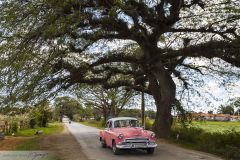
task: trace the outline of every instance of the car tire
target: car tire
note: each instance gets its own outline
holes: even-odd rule
[[[115,155],[119,155],[120,151],[116,146],[115,140],[114,142],[113,140],[112,146],[112,150],[114,154]]]
[[[106,148],[106,144],[104,140],[102,139],[100,139],[101,146],[102,148]]]
[[[148,148],[147,151],[148,154],[153,154],[154,152],[154,148]]]

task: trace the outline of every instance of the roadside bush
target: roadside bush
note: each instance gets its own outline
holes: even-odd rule
[[[15,133],[18,132],[18,123],[19,122],[15,121],[11,124],[11,133]]]
[[[29,127],[33,129],[34,127],[35,129],[36,121],[35,119],[34,119],[30,119],[29,123]]]
[[[148,118],[146,118],[145,123],[145,129],[150,130],[152,129],[153,122],[151,122],[153,121]]]
[[[231,159],[235,160],[240,159],[240,133],[233,130],[232,131],[218,132],[207,132],[202,129],[194,127],[189,127],[191,128],[174,128],[172,129],[171,138],[175,140],[176,142],[176,138],[178,134],[178,142],[185,144],[192,144],[196,149],[223,156],[227,158],[227,159]]]

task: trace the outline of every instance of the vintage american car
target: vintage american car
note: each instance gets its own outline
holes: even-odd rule
[[[128,117],[118,117],[116,118],[112,118],[107,121],[105,130],[101,130],[100,133],[100,139],[101,145],[103,148],[108,147],[112,148],[113,153],[117,155],[118,153],[119,155],[120,150],[127,149],[142,149],[146,150],[148,154],[153,154],[154,152],[155,147],[157,147],[157,145],[155,141],[155,135],[153,132],[146,130],[139,126],[138,120],[136,118]]]

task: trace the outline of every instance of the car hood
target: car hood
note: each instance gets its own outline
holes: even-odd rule
[[[142,129],[143,128],[137,127],[128,127],[124,128],[114,128],[114,132],[120,134],[120,133],[124,135],[125,138],[138,137],[149,137],[149,135],[147,131]]]

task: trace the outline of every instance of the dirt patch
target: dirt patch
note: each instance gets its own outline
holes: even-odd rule
[[[0,150],[8,151],[13,150],[15,150],[17,146],[24,142],[25,141],[30,139],[33,137],[10,137],[6,136],[5,139],[0,141]]]
[[[64,129],[62,133],[60,134],[56,134],[44,137],[40,142],[40,149],[42,150],[46,150],[54,152],[52,153],[54,154],[62,160],[87,160],[87,158],[83,152],[81,147],[77,142],[76,140],[71,134],[65,126],[64,125]]]

